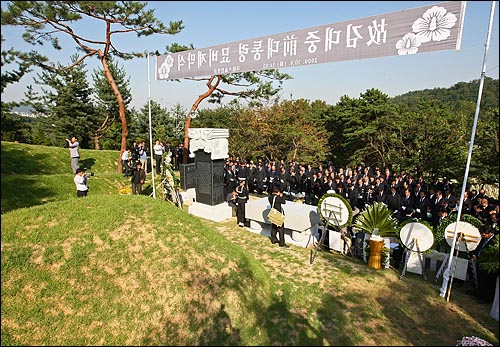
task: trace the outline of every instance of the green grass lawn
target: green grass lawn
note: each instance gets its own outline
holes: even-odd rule
[[[116,172],[118,151],[81,150],[82,160],[95,175],[90,181],[90,193],[86,198],[77,199],[67,149],[2,142],[1,156],[2,242],[1,345],[310,345],[362,345],[451,346],[464,336],[478,336],[497,346],[499,339],[498,322],[489,316],[491,306],[478,304],[465,293],[467,285],[454,287],[449,303],[439,296],[440,283],[434,282],[434,274],[428,272],[428,281],[419,275],[408,273],[401,279],[394,269],[374,270],[358,259],[331,252],[320,252],[313,265],[309,264],[310,250],[294,246],[284,249],[272,245],[267,238],[238,227],[233,219],[218,223],[196,217],[158,197],[119,194],[120,189],[131,186],[129,180]]]

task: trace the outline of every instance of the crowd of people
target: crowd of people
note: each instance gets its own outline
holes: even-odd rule
[[[390,168],[381,168],[377,166],[336,167],[332,164],[320,165],[315,168],[308,164],[278,161],[250,160],[229,158],[225,163],[224,174],[225,195],[229,194],[238,184],[239,179],[244,179],[250,193],[259,194],[271,194],[274,185],[279,185],[287,200],[303,199],[305,204],[316,205],[324,194],[331,192],[341,195],[349,202],[355,214],[374,202],[384,202],[393,212],[393,216],[402,222],[410,218],[418,218],[429,223],[436,229],[442,219],[458,210],[461,192],[457,190],[453,180],[442,178],[427,180],[421,175],[416,177],[406,173],[393,172]],[[461,213],[471,215],[490,225],[498,232],[498,218],[499,208],[498,199],[487,196],[484,189],[470,189],[465,192]]]
[[[131,177],[132,187],[132,194],[142,194],[142,186],[145,182],[148,171],[148,159],[151,158],[148,154],[149,153],[145,141],[139,143],[134,141],[131,146],[127,146],[121,157],[122,163],[122,172],[125,177]],[[181,143],[176,147],[172,147],[170,143],[165,144],[159,140],[156,140],[153,146],[153,160],[149,162],[152,163],[156,175],[161,175],[162,173],[164,161],[165,162],[171,163],[175,170],[179,170],[179,165],[183,162],[184,147]]]
[[[393,216],[401,222],[410,218],[418,218],[431,224],[434,229],[438,227],[440,221],[450,214],[458,212],[460,195],[452,181],[446,178],[427,180],[421,175],[416,177],[406,173],[393,172],[387,167],[357,165],[356,167],[337,167],[330,163],[313,168],[311,164],[301,164],[296,162],[272,161],[259,158],[255,161],[229,157],[224,165],[224,196],[228,197],[233,193],[238,194],[240,201],[242,193],[235,192],[241,185],[240,181],[244,181],[245,192],[252,194],[271,194],[274,186],[278,185],[286,198],[291,201],[301,197],[305,204],[316,205],[323,195],[330,191],[342,196],[349,202],[355,214],[374,202],[384,202],[393,212]],[[498,222],[499,208],[498,199],[487,196],[484,189],[471,189],[465,191],[461,214],[470,214],[492,227],[495,233],[499,231]],[[122,172],[125,177],[131,177],[138,184],[146,178],[133,178],[139,163],[145,175],[148,171],[148,150],[145,141],[138,143],[134,141],[122,154]],[[175,171],[183,161],[184,147],[181,142],[176,148],[169,143],[165,144],[156,139],[153,149],[156,174],[161,174],[163,164],[162,159],[163,153],[167,153]],[[70,154],[72,171],[76,174],[79,167],[79,143],[75,136],[71,140],[67,139]],[[245,222],[240,210],[238,222],[240,226]],[[134,191],[141,191],[140,186],[134,186]]]
[[[392,211],[392,215],[401,223],[414,218],[429,223],[435,232],[443,218],[458,212],[462,192],[457,190],[457,181],[445,178],[436,178],[428,181],[421,175],[415,177],[407,173],[397,173],[386,167],[357,165],[356,167],[337,167],[332,164],[320,165],[314,168],[310,165],[283,161],[265,161],[261,158],[256,161],[230,157],[226,161],[224,169],[224,186],[228,202],[239,212],[241,203],[244,212],[245,201],[239,202],[237,190],[244,183],[248,193],[260,195],[267,194],[270,201],[276,194],[284,196],[283,202],[301,199],[305,204],[316,205],[324,194],[335,193],[345,198],[350,205],[355,215],[375,202],[382,202]],[[484,247],[492,244],[491,239],[499,233],[498,219],[499,215],[499,206],[498,199],[487,195],[484,188],[466,190],[462,204],[462,214],[468,214],[480,220],[483,226],[480,230],[482,239],[475,251],[470,254],[476,264]],[[492,303],[494,296],[494,289],[497,273],[492,274],[477,267],[478,286],[473,292],[479,302]],[[284,244],[283,230],[272,224],[271,242]],[[245,223],[238,213],[238,225]],[[281,199],[278,207],[281,208]],[[280,238],[276,237],[279,232]]]
[[[122,172],[126,178],[131,176],[138,160],[142,163],[142,167],[147,173],[150,168],[151,160],[150,153],[145,141],[139,143],[134,141],[131,146],[127,146],[125,151],[122,154]],[[176,148],[169,143],[165,143],[159,140],[156,140],[153,146],[153,157],[152,161],[155,172],[157,175],[161,175],[163,167],[162,157],[166,154],[170,155],[167,162],[172,163],[174,170],[179,170],[179,164],[183,163],[184,147],[181,142]]]

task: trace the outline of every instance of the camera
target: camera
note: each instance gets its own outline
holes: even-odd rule
[[[81,169],[84,173],[84,176],[89,177],[94,176],[94,172],[89,172],[85,171],[88,169],[86,167],[82,167]]]

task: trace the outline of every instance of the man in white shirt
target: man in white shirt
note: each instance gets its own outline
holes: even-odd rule
[[[129,165],[130,153],[130,149],[131,148],[127,147],[122,154],[121,158],[122,162],[122,172],[124,175],[124,177],[128,177],[129,175]]]
[[[87,182],[90,178],[90,176],[84,173],[82,169],[78,168],[75,175],[74,180],[76,186],[77,192],[77,197],[83,197],[87,196],[88,192],[88,189]]]
[[[80,156],[79,151],[79,143],[76,136],[74,136],[70,139],[72,140],[66,139],[67,143],[68,141],[68,146],[70,151],[71,165],[73,171],[76,175],[76,170],[78,169],[79,165],[79,160]]]
[[[163,152],[163,146],[158,139],[156,142],[154,146],[153,147],[155,157],[156,167],[156,174],[160,175],[161,173],[161,163]]]

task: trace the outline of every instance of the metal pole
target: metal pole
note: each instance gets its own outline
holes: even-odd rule
[[[440,291],[440,297],[446,297],[446,301],[449,301],[449,291],[451,291],[451,283],[449,286],[450,279],[450,275],[453,276],[450,272],[453,260],[453,253],[456,246],[457,236],[457,230],[461,215],[463,202],[466,188],[474,141],[478,118],[483,87],[484,85],[484,80],[486,69],[486,65],[487,55],[489,48],[491,36],[491,29],[493,24],[495,5],[495,1],[492,1],[489,26],[483,59],[483,64],[478,94],[474,119],[470,143],[469,144],[469,148],[467,161],[462,188],[456,223],[455,225],[453,238],[447,267],[443,275],[443,282]]]
[[[149,138],[150,142],[151,160],[151,172],[152,182],[153,198],[156,199],[155,178],[155,173],[153,164],[154,160],[154,155],[152,137],[152,128],[151,105],[151,87],[150,76],[150,72],[149,51],[147,54],[147,73],[148,79],[147,77],[148,85],[148,105],[149,127]]]

